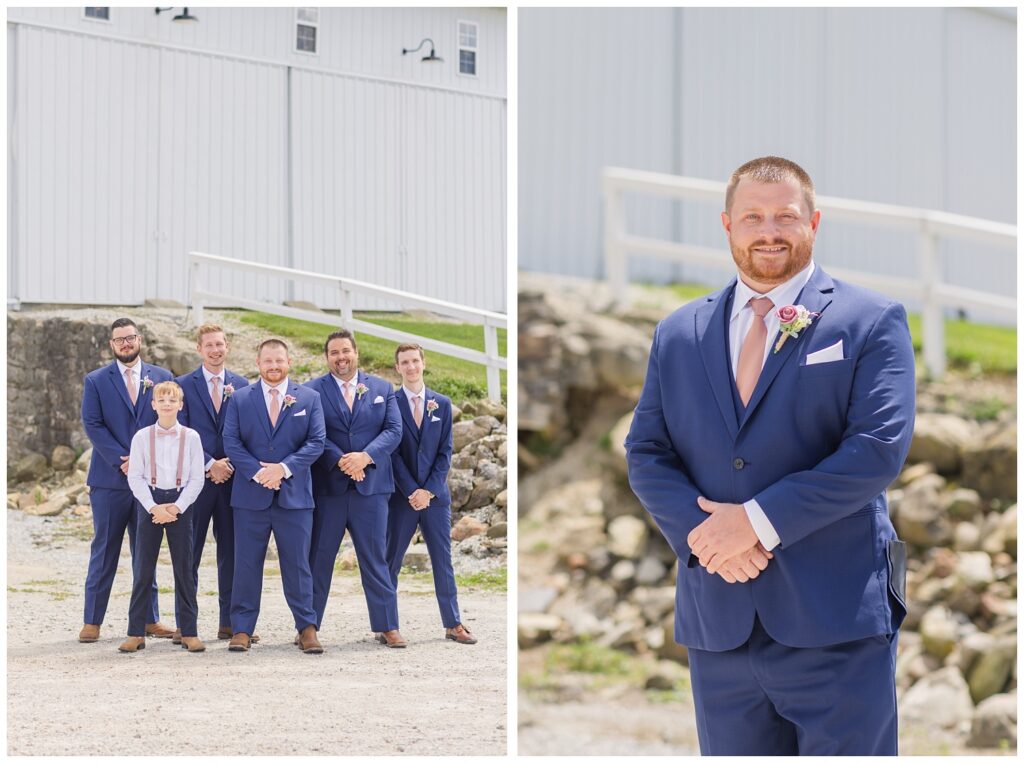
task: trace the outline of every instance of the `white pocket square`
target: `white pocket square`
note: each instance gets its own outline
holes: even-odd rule
[[[379,395],[373,400],[373,404],[383,403],[385,401],[384,400],[383,396]]]
[[[303,410],[294,414],[294,417],[297,417],[306,416],[307,411],[304,408]]]
[[[805,365],[811,365],[837,361],[844,359],[843,350],[843,342],[841,338],[835,344],[807,355]]]
[[[430,421],[433,422],[438,422],[441,420],[437,417],[433,416],[431,416]]]

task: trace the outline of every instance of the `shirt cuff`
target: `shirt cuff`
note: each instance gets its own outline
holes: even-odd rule
[[[215,459],[212,458],[208,460],[204,466],[204,471],[209,471],[212,466],[215,462]]]
[[[287,479],[292,477],[292,473],[289,467],[283,462],[280,463],[284,471],[285,478]]]
[[[766,550],[770,551],[781,542],[779,537],[773,526],[756,500],[752,499],[743,504],[744,509],[753,528],[759,540]]]

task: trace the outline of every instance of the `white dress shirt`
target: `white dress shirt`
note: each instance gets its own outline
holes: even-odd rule
[[[801,291],[813,273],[815,266],[813,262],[790,279],[764,294],[756,292],[744,283],[739,274],[734,295],[729,327],[729,337],[732,373],[735,380],[742,344],[751,326],[754,314],[748,300],[755,297],[769,297],[774,305],[764,319],[767,329],[767,336],[762,363],[762,367],[778,338],[780,323],[777,313],[778,308],[795,303]],[[771,550],[781,542],[775,529],[756,500],[751,499],[742,504],[758,538],[766,550]]]
[[[260,382],[261,388],[267,408],[268,414],[270,409],[272,397],[270,391],[272,389],[278,389],[279,419],[285,410],[284,399],[287,392],[289,379],[286,376],[285,379],[277,385],[269,385],[261,378]],[[283,469],[285,479],[291,478],[292,473],[288,466],[282,462],[279,462]],[[256,479],[254,474],[253,480]]]
[[[182,514],[197,499],[204,485],[203,451],[200,436],[196,431],[177,423],[172,428],[176,437],[156,436],[157,489],[175,489],[180,436],[184,436],[186,441],[181,480],[182,493],[174,502]],[[150,485],[152,457],[150,453],[150,427],[144,427],[134,435],[131,444],[127,480],[133,494],[147,512],[151,513],[156,504],[149,489]]]
[[[124,364],[120,360],[116,360],[122,381],[124,381],[125,371],[130,369],[132,373],[132,379],[135,385],[136,391],[136,400],[140,393],[142,364],[141,360],[137,358],[135,364],[130,367]]]
[[[409,404],[410,411],[415,411],[415,407],[413,401],[416,397],[420,399],[420,408],[421,416],[426,416],[425,384],[418,393],[412,391],[403,385],[402,389],[406,396]]]
[[[223,392],[225,381],[225,372],[223,368],[220,373],[216,374],[210,372],[204,365],[201,367],[206,383],[207,390],[212,402],[213,389],[211,380],[216,377],[220,379],[220,390],[222,397],[221,404],[223,405],[224,398]],[[204,466],[207,472],[215,462],[215,458],[210,458]]]

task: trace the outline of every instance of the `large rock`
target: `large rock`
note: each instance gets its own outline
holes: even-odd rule
[[[662,581],[666,574],[667,569],[664,563],[654,556],[644,556],[637,565],[636,576],[636,581],[639,586],[647,586],[654,585]]]
[[[51,464],[54,470],[61,472],[69,471],[74,467],[77,457],[73,449],[65,445],[57,445],[53,450],[51,457]]]
[[[490,427],[483,423],[478,424],[479,419],[474,419],[470,421],[463,421],[453,424],[452,428],[453,444],[453,452],[458,453],[468,445],[489,435],[491,430]]]
[[[1006,553],[1010,554],[1012,558],[1017,559],[1017,505],[1015,504],[1004,511],[1000,518],[1000,529],[1002,530],[1004,541],[1004,549]]]
[[[76,461],[75,466],[76,471],[87,472],[91,463],[92,451],[93,453],[92,447],[86,449]]]
[[[624,416],[618,421],[609,434],[610,444],[610,451],[614,458],[612,462],[619,471],[623,474],[627,473],[626,451],[624,442],[632,424],[633,416],[633,411]]]
[[[952,538],[952,524],[942,511],[940,499],[940,492],[946,482],[941,476],[934,474],[926,474],[905,488],[896,513],[895,524],[900,537],[911,544],[930,548],[948,545]]]
[[[979,656],[970,670],[968,680],[971,696],[976,703],[1001,692],[1009,679],[1016,660],[1017,650],[1016,635],[1007,637],[1000,637],[990,649]]]
[[[957,524],[954,531],[954,549],[958,551],[974,551],[978,550],[981,542],[981,534],[980,529],[977,525],[964,521]]]
[[[476,535],[480,535],[486,532],[487,526],[475,518],[470,516],[464,516],[452,527],[451,536],[454,541],[459,542]]]
[[[1008,424],[996,424],[986,429],[985,433],[965,450],[963,456],[963,485],[976,489],[984,498],[999,498],[1009,500],[1016,500],[1017,486],[1017,424],[1012,422]]]
[[[648,533],[647,523],[640,519],[626,514],[615,518],[608,524],[609,550],[615,555],[628,559],[639,559],[643,554],[646,545]]]
[[[451,505],[453,509],[460,509],[466,504],[472,494],[474,485],[473,474],[471,470],[452,468],[448,476],[448,485],[451,496]]]
[[[962,552],[958,554],[958,560],[955,573],[958,583],[976,591],[982,591],[995,580],[991,559],[989,555],[981,550],[971,552]]]
[[[645,689],[652,690],[671,690],[688,687],[689,671],[675,661],[662,659],[657,662],[648,670],[645,682]]]
[[[953,729],[961,724],[971,720],[973,713],[973,705],[967,684],[957,667],[945,667],[922,678],[907,690],[900,703],[901,721],[917,723],[934,728]]]
[[[938,471],[945,474],[957,474],[961,469],[963,451],[972,443],[978,432],[977,425],[972,422],[951,414],[927,412],[921,412],[916,415],[913,438],[907,460],[914,463],[925,462],[933,464]]]
[[[518,643],[520,648],[530,648],[550,640],[565,626],[562,618],[555,615],[540,613],[520,613],[517,619]]]
[[[501,403],[485,398],[477,401],[474,405],[474,412],[476,416],[490,416],[500,421],[504,421],[506,417],[506,408]]]
[[[952,651],[958,640],[959,624],[952,611],[943,605],[938,605],[928,610],[922,618],[919,627],[924,651],[943,660]]]
[[[1011,694],[1001,694],[990,697],[979,704],[974,713],[970,735],[966,745],[975,748],[1004,748],[1017,749],[1017,696],[1015,692]]]
[[[29,453],[17,461],[10,470],[10,475],[13,483],[30,482],[37,482],[46,476],[49,471],[49,467],[46,457],[38,453]]]
[[[962,520],[972,520],[983,512],[982,500],[977,491],[966,488],[958,488],[942,496],[942,510],[951,517]]]

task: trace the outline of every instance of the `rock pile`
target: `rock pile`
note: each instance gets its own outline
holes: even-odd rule
[[[584,297],[565,297],[565,291],[532,287],[520,295],[519,410],[530,412],[520,420],[520,441],[536,450],[520,459],[520,550],[519,645],[525,649],[550,641],[580,640],[687,664],[686,650],[673,642],[676,558],[627,485],[623,443],[644,371],[653,324],[620,325],[603,336],[602,328],[616,322],[603,307],[601,315],[590,315]],[[975,747],[1016,746],[1017,539],[1015,402],[1012,381],[1002,386],[1005,401],[1000,415],[983,422],[952,413],[931,385],[922,381],[913,444],[906,468],[889,492],[891,514],[900,536],[911,545],[907,589],[910,613],[900,635],[897,678],[902,718]],[[619,358],[619,373],[601,374],[599,356],[608,351]],[[630,396],[623,401],[621,385],[630,385]]]

